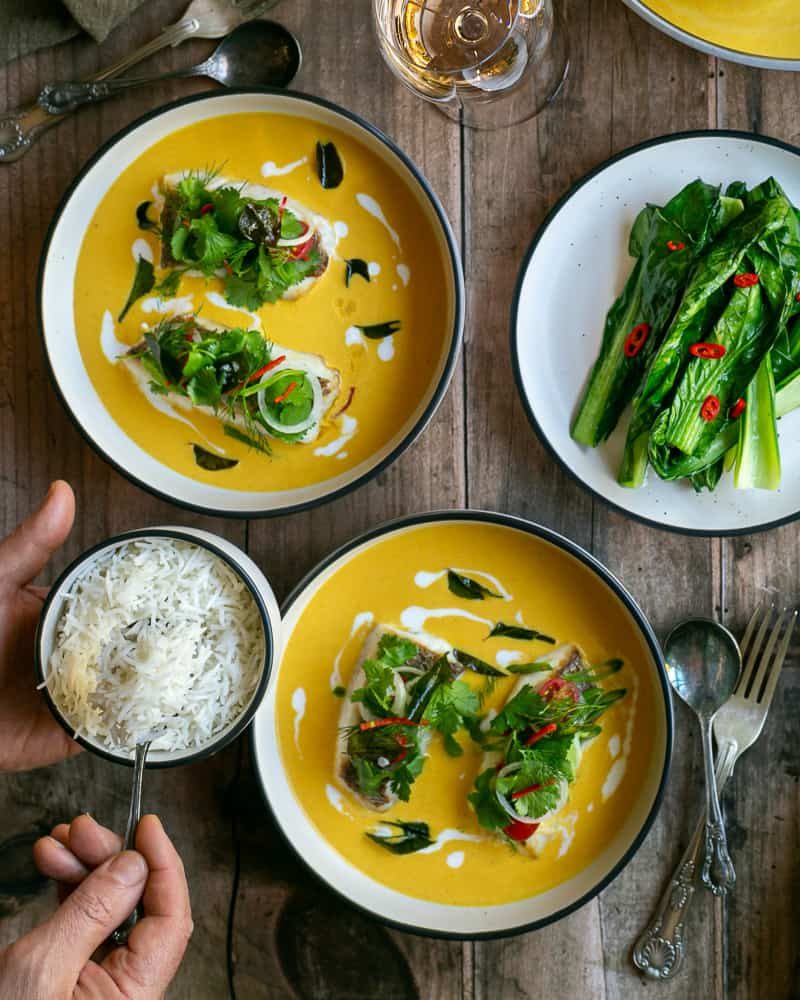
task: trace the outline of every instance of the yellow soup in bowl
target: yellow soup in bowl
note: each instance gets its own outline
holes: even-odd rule
[[[453,266],[440,225],[390,156],[360,138],[357,128],[340,129],[310,116],[270,113],[213,114],[171,132],[148,147],[121,171],[99,202],[82,241],[75,277],[74,320],[81,358],[93,388],[118,427],[145,452],[181,476],[211,487],[261,494],[303,490],[329,481],[341,485],[350,473],[362,473],[420,419],[441,375],[457,326]],[[252,197],[267,197],[266,188],[280,207],[297,205],[329,235],[324,271],[299,294],[257,304],[229,295],[226,280],[236,262],[203,274],[194,264],[163,264],[158,209],[168,179],[190,174],[211,178],[224,173],[224,183]],[[188,377],[153,381],[150,368],[136,376],[128,353],[161,323],[194,313],[207,328],[256,330],[267,340],[274,357],[311,358],[327,377],[325,406],[313,435],[264,435],[265,448],[252,447],[246,437],[226,430],[225,396],[206,407],[187,401]],[[343,166],[343,178],[337,187],[323,188],[317,164],[317,143],[332,144]],[[139,295],[121,321],[139,259],[153,264],[155,285]],[[281,263],[309,256],[296,237],[293,245],[279,247]],[[285,404],[297,385],[289,361],[277,402]],[[207,204],[182,223],[199,231]],[[165,290],[158,285],[174,271],[177,281]],[[246,372],[255,389],[263,374]],[[251,412],[260,418],[253,394]],[[136,209],[149,200],[154,208]]]
[[[500,907],[539,898],[533,917],[545,915],[578,884],[594,885],[624,850],[620,840],[634,839],[646,822],[663,776],[670,720],[663,678],[646,628],[597,570],[540,531],[512,518],[466,513],[462,515],[434,515],[378,535],[333,561],[300,590],[285,614],[284,649],[268,706],[258,716],[254,744],[265,790],[283,828],[303,856],[338,888],[342,888],[341,859],[395,899],[400,894],[445,907]],[[375,628],[388,628],[439,651],[456,650],[501,674],[495,677],[465,669],[458,680],[478,696],[473,702],[483,736],[527,675],[514,672],[574,643],[589,664],[614,663],[614,676],[599,682],[598,691],[625,690],[598,718],[599,732],[584,740],[574,779],[547,821],[547,836],[534,853],[480,822],[468,799],[486,763],[485,751],[463,727],[455,730],[455,749],[431,723],[422,770],[413,782],[407,802],[393,796],[388,808],[375,809],[344,776],[335,756],[347,734],[340,731],[366,644],[373,657]],[[420,850],[398,854],[366,835],[398,833],[391,823],[426,823],[430,842]],[[317,860],[315,839],[323,839],[340,859]],[[467,593],[447,571],[480,585],[481,596]],[[374,713],[357,716],[355,729],[369,730]],[[400,716],[411,711],[409,698],[394,706]],[[396,920],[394,912],[375,907],[380,916]],[[504,622],[503,634],[488,635]],[[404,758],[392,753],[389,766]],[[272,740],[280,757],[273,759]]]

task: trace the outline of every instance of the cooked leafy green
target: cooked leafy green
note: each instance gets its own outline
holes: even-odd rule
[[[316,144],[316,158],[318,177],[323,188],[330,189],[338,187],[342,182],[344,175],[344,170],[340,155],[334,143],[330,141],[324,143],[319,141]]]
[[[223,471],[234,467],[238,464],[238,460],[227,458],[216,453],[210,451],[195,442],[192,446],[196,464],[201,468],[207,471]]]

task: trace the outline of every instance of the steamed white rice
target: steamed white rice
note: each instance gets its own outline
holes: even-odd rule
[[[183,540],[156,538],[127,542],[101,555],[66,595],[45,684],[53,700],[78,734],[113,750],[129,749],[155,731],[162,733],[153,743],[153,749],[178,750],[200,748],[232,724],[250,702],[259,679],[265,655],[265,635],[259,611],[251,592],[225,562],[205,548]]]

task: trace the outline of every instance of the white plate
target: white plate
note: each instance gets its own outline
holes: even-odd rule
[[[779,491],[736,490],[727,474],[713,493],[698,494],[684,482],[662,482],[651,469],[645,487],[635,490],[624,488],[616,481],[628,420],[626,413],[611,438],[595,450],[579,445],[570,437],[570,425],[601,342],[606,312],[623,287],[633,264],[626,250],[630,230],[637,213],[647,202],[663,204],[696,177],[717,185],[740,179],[753,186],[773,174],[795,204],[800,204],[800,150],[777,141],[743,133],[707,131],[660,138],[632,148],[601,165],[575,185],[552,210],[533,240],[522,265],[512,308],[511,347],[517,385],[531,423],[552,453],[585,488],[623,513],[656,526],[687,533],[710,536],[755,532],[800,517],[800,410],[786,415],[779,423],[783,475]]]
[[[83,168],[58,207],[45,242],[39,271],[38,304],[44,350],[53,383],[66,409],[90,445],[119,472],[157,496],[201,512],[244,517],[277,515],[312,507],[357,488],[395,460],[427,426],[448,387],[460,345],[463,326],[463,276],[455,239],[443,208],[422,174],[397,146],[366,122],[324,100],[284,91],[227,91],[184,98],[141,118],[109,140]],[[75,273],[83,236],[101,200],[122,171],[152,145],[177,130],[194,123],[224,115],[256,112],[298,116],[353,136],[403,178],[429,222],[439,244],[443,260],[447,261],[450,309],[445,321],[449,330],[427,388],[415,411],[375,453],[358,465],[330,479],[300,488],[278,491],[238,491],[197,481],[174,471],[136,444],[111,418],[88,375],[81,357],[74,322]]]
[[[490,906],[447,905],[413,897],[382,884],[359,869],[336,850],[309,818],[289,779],[281,757],[276,712],[277,690],[282,661],[277,660],[265,698],[255,716],[251,732],[256,771],[271,812],[290,846],[321,880],[349,902],[384,923],[417,933],[454,938],[490,938],[534,929],[560,919],[586,903],[616,878],[637,851],[654,820],[664,792],[671,754],[673,725],[670,696],[660,648],[652,630],[639,607],[617,579],[591,555],[561,535],[531,522],[503,514],[467,510],[426,513],[383,525],[344,545],[315,567],[294,590],[283,607],[283,649],[290,640],[292,632],[322,585],[360,552],[387,539],[390,535],[411,531],[432,523],[473,522],[478,525],[493,524],[536,536],[558,549],[565,563],[577,561],[584,564],[616,597],[650,652],[643,664],[656,677],[654,688],[660,692],[655,715],[653,760],[637,797],[598,856],[574,877],[550,890],[516,902]]]

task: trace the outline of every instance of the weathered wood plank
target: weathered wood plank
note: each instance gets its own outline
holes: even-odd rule
[[[661,633],[682,614],[712,611],[712,546],[640,526],[596,504],[555,465],[531,430],[513,393],[507,358],[508,310],[519,261],[544,213],[569,185],[608,155],[653,135],[706,124],[709,100],[705,59],[652,31],[617,2],[569,6],[572,73],[562,97],[539,120],[505,134],[469,135],[467,147],[467,260],[472,281],[471,338],[467,360],[468,482],[471,503],[516,512],[556,528],[590,549],[624,580]],[[538,996],[554,982],[574,995],[623,998],[638,996],[644,987],[630,961],[630,950],[689,832],[690,820],[678,804],[693,799],[696,762],[680,751],[695,744],[690,720],[682,714],[678,718],[679,748],[666,805],[647,841],[629,867],[599,899],[561,923],[512,942],[476,946],[476,996]],[[689,946],[693,977],[712,995],[716,989],[712,922],[705,912]],[[658,988],[666,996],[685,997],[686,980]]]

